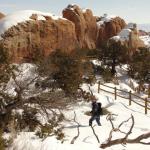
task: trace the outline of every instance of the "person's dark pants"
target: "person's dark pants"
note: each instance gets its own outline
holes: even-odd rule
[[[97,123],[99,126],[101,125],[100,120],[100,116],[92,116],[89,121],[89,126],[92,126],[92,123],[95,119]]]

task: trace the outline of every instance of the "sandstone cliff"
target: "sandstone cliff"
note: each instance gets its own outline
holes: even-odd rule
[[[104,14],[104,16],[100,18],[97,18],[98,22],[97,21],[98,27],[97,43],[97,47],[101,47],[102,43],[107,41],[110,38],[118,34],[126,25],[125,21],[119,17],[113,16],[111,17],[110,15],[110,17],[106,14]]]
[[[92,10],[86,9],[82,9],[76,5],[69,5],[62,11],[63,17],[57,17],[53,15],[48,13],[44,13],[36,11],[25,11],[14,13],[11,15],[7,16],[0,20],[0,44],[2,44],[4,48],[8,50],[13,62],[20,62],[24,61],[27,62],[32,61],[33,58],[39,53],[45,56],[47,56],[53,51],[60,49],[70,54],[73,50],[80,49],[93,49],[101,47],[102,44],[110,38],[121,33],[122,29],[125,28],[126,24],[124,20],[119,17],[109,16],[105,14],[104,16],[100,17],[93,16]],[[133,47],[139,43],[137,29],[130,34],[130,39],[127,43]]]
[[[82,10],[79,6],[75,5],[68,5],[68,7],[63,10],[63,17],[71,21],[75,24],[75,27],[76,35],[80,45],[80,48],[85,49],[83,48],[94,49],[96,48],[96,44],[97,30],[96,17],[94,16],[93,15],[92,11],[89,9]]]
[[[49,16],[42,16],[46,19],[40,20],[39,21],[36,14],[35,14],[30,17],[31,20],[20,23],[19,23],[15,26],[13,26],[6,31],[5,32],[2,36],[2,38],[1,42],[5,48],[9,50],[9,53],[12,58],[12,60],[16,62],[27,61],[31,61],[35,54],[39,53],[39,52],[43,54],[44,56],[48,56],[53,50],[60,49],[69,53],[71,51],[77,48],[78,48],[78,43],[75,32],[75,27],[73,23],[68,20],[62,18],[55,19]]]
[[[137,29],[136,24],[135,27],[131,28],[131,32],[129,36],[129,46],[130,50],[134,52],[137,48],[142,47],[144,47],[144,43],[139,37],[139,33]]]
[[[112,39],[117,41],[121,41],[122,43],[123,44],[127,46],[131,54],[138,48],[140,47],[144,47],[145,46],[144,42],[140,39],[139,32],[137,28],[136,24],[132,23],[129,23],[125,28],[121,30],[121,31],[118,35],[111,38]]]

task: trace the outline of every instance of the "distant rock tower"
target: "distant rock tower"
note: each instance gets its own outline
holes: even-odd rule
[[[129,39],[129,46],[132,50],[134,52],[137,48],[145,46],[144,45],[143,40],[142,42],[139,38],[139,32],[137,28],[137,24],[135,23],[130,23],[129,22],[128,27],[132,32],[130,32]]]
[[[1,19],[6,16],[4,14],[0,12],[0,19]]]

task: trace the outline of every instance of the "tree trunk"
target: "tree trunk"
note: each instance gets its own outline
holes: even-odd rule
[[[111,68],[112,66],[111,70],[112,76],[114,76],[116,72],[116,59],[113,59],[112,64]]]

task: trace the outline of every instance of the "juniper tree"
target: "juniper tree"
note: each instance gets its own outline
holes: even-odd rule
[[[150,85],[150,51],[146,48],[140,48],[133,54],[131,62],[129,64],[129,69],[128,74],[133,78],[139,81],[140,86],[141,85],[145,82],[148,82]]]
[[[67,95],[70,94],[74,94],[77,90],[82,82],[82,70],[81,59],[76,55],[71,55],[63,52],[59,50],[56,51],[56,52],[52,54],[50,58],[51,60],[51,62],[55,68],[55,71],[53,73],[53,77],[56,81],[60,88],[64,90]]]
[[[112,40],[108,41],[109,42],[103,44],[103,45],[99,51],[99,58],[102,62],[105,65],[109,68],[110,68],[112,76],[114,76],[116,72],[116,66],[122,63],[125,63],[127,60],[128,50],[126,46],[122,45],[120,41],[117,42],[113,40]]]

